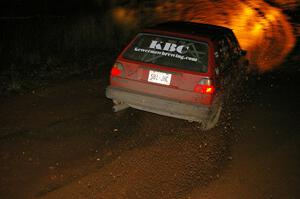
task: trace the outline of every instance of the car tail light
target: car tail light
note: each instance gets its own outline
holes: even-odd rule
[[[114,76],[121,76],[124,69],[121,63],[115,63],[111,70],[111,75]]]
[[[203,80],[202,78],[196,86],[195,85],[194,91],[197,92],[204,94],[213,94],[215,92],[215,88],[213,84],[213,81],[209,78],[203,78]]]

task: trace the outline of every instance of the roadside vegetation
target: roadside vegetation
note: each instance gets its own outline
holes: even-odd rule
[[[68,17],[41,17],[1,19],[0,24],[4,31],[0,31],[0,91],[2,95],[13,92],[24,92],[38,86],[45,84],[51,80],[59,80],[75,76],[80,76],[85,77],[96,76],[105,71],[105,68],[110,68],[112,62],[134,30],[124,30],[117,25],[112,23],[111,14],[108,12],[100,16],[93,16],[72,18]]]

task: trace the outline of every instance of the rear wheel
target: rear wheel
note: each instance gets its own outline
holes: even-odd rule
[[[222,104],[220,103],[218,103],[213,109],[208,119],[207,120],[202,122],[201,124],[201,128],[204,132],[205,131],[209,130],[215,127],[219,120],[221,114],[222,108]]]

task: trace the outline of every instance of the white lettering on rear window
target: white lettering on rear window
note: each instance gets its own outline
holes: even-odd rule
[[[134,51],[139,52],[147,53],[155,55],[160,55],[170,57],[176,58],[182,60],[186,60],[196,62],[199,60],[196,58],[190,57],[178,54],[177,54],[161,51],[152,50],[148,49],[144,49],[136,47],[135,46]]]
[[[171,52],[176,52],[182,54],[186,54],[188,52],[189,46],[183,45],[178,45],[173,43],[165,42],[165,43],[160,41],[152,40],[152,41],[149,47],[150,49],[161,50]]]

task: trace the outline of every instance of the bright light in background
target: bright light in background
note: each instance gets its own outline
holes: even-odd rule
[[[137,21],[138,21],[136,15],[135,11],[133,11],[133,10],[120,7],[116,7],[118,8],[113,9],[113,18],[116,23],[119,24],[127,26],[128,25],[132,26],[136,25]]]
[[[116,10],[113,15],[118,18],[118,22],[126,25],[138,18],[143,24],[148,23],[176,20],[180,20],[219,25],[231,28],[236,35],[243,49],[248,51],[248,57],[252,67],[256,67],[261,71],[267,71],[282,63],[284,59],[294,47],[295,43],[295,38],[292,27],[287,18],[280,9],[276,8],[261,0],[244,1],[238,0],[217,1],[209,0],[173,0],[171,1],[157,1],[157,5],[150,9],[148,8],[144,10],[140,9],[141,14],[128,10]],[[296,1],[282,1],[278,0],[273,3],[294,9],[297,6]]]

